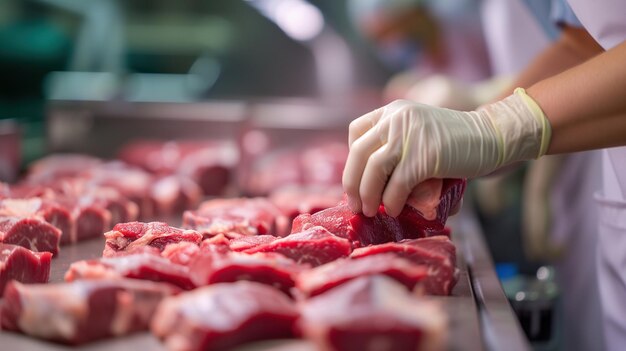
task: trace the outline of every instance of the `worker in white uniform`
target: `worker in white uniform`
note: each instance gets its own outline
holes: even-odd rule
[[[626,141],[626,3],[618,0],[602,0],[596,1],[570,0],[569,4],[584,27],[605,51],[598,55],[561,73],[533,84],[526,90],[519,88],[509,97],[482,107],[476,111],[466,112],[428,106],[404,100],[395,101],[352,121],[349,131],[350,151],[344,172],[343,182],[350,207],[355,211],[372,217],[381,201],[390,215],[397,216],[416,185],[429,178],[464,177],[478,177],[519,161],[538,158],[544,155],[605,148],[603,158],[603,190],[596,195],[599,212],[598,280],[601,298],[606,346],[608,350],[622,350],[626,344],[626,155]]]

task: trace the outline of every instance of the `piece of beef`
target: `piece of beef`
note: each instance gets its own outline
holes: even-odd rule
[[[244,236],[230,240],[228,244],[230,250],[237,252],[244,252],[250,249],[270,243],[279,239],[280,238],[272,235],[258,235],[254,236]]]
[[[421,288],[424,281],[428,276],[428,271],[427,266],[415,264],[408,260],[397,256],[393,254],[381,254],[365,257],[357,260],[347,259],[340,259],[312,269],[300,273],[297,279],[297,288],[307,296],[315,296],[323,293],[350,280],[367,275],[384,274],[396,280],[401,283],[409,289],[414,289],[418,284]]]
[[[197,211],[185,211],[183,218],[183,227],[197,230],[207,237],[213,236],[219,234],[223,234],[231,238],[246,235],[270,234],[275,232],[275,222],[277,217],[280,216],[280,211],[272,204],[264,198],[236,198],[234,199],[222,199],[210,200],[202,203]]]
[[[35,198],[18,199],[8,198],[0,200],[0,216],[8,216],[24,218],[29,218],[33,217],[42,218],[49,223],[61,231],[61,236],[60,243],[63,244],[69,243],[73,234],[75,222],[69,210],[64,206],[50,200],[35,197]]]
[[[69,282],[84,279],[98,279],[127,278],[147,280],[158,282],[166,282],[186,290],[195,289],[195,285],[191,281],[188,267],[183,265],[174,263],[160,256],[148,253],[136,254],[91,260],[79,261],[72,263],[65,275],[65,280]]]
[[[47,251],[53,255],[57,255],[59,251],[59,244],[61,235],[61,231],[44,220],[34,217],[30,218],[6,216],[0,216],[0,243],[11,244],[24,247],[32,251],[41,252]]]
[[[9,281],[14,280],[24,283],[47,283],[50,272],[50,266],[52,254],[48,252],[33,252],[20,246],[0,243],[0,297],[2,297],[5,287]]]
[[[212,237],[203,240],[200,244],[200,249],[209,249],[214,251],[216,250],[226,252],[231,250],[230,245],[232,241],[227,238],[224,234],[219,234]],[[233,241],[246,238],[251,238],[258,237],[260,236],[243,236],[237,239],[233,239]],[[264,237],[269,235],[261,235]]]
[[[165,216],[172,215],[197,206],[200,202],[202,195],[202,189],[193,181],[189,177],[174,175],[160,177],[152,184],[151,191],[151,198],[154,203],[154,207],[156,215]]]
[[[378,213],[373,217],[367,217],[361,214],[354,214],[345,202],[335,207],[324,210],[311,215],[306,214],[298,216],[293,223],[292,232],[302,231],[312,226],[323,226],[333,234],[350,240],[353,246],[357,247],[429,236],[439,235],[445,231],[445,223],[451,209],[455,208],[461,200],[465,187],[465,180],[455,179],[444,179],[439,203],[436,210],[437,216],[432,220],[427,220],[412,206],[406,205],[398,217],[394,218],[385,213],[384,206],[380,206]]]
[[[117,252],[121,251],[130,250],[138,246],[152,246],[162,251],[168,244],[186,241],[199,244],[202,239],[202,235],[194,230],[175,228],[161,222],[151,222],[147,223],[139,222],[117,223],[112,230],[104,234],[106,241],[103,256],[108,257],[115,256]]]
[[[318,266],[335,260],[350,255],[351,249],[350,242],[346,239],[334,235],[323,227],[317,226],[308,229],[298,233],[293,233],[283,238],[249,248],[242,251],[246,253],[267,252],[276,252],[292,259],[298,263],[314,266]]]
[[[188,177],[200,186],[205,195],[223,195],[233,177],[233,173],[239,159],[239,153],[237,147],[233,143],[225,141],[152,141],[147,140],[134,142],[125,146],[119,154],[120,159],[130,164],[141,167],[152,173],[160,175],[171,175],[176,174]]]
[[[7,286],[0,316],[2,329],[16,331],[35,337],[70,344],[79,344],[103,338],[120,336],[147,329],[157,306],[163,298],[176,293],[180,290],[167,284],[127,279],[115,279],[111,280],[85,280],[68,283],[25,285],[13,281]]]
[[[199,245],[191,242],[182,241],[182,242],[167,245],[163,251],[161,252],[161,256],[173,263],[183,265],[188,265],[192,260],[195,257],[199,254],[201,249]]]
[[[278,229],[278,234],[283,236],[291,232],[291,224],[296,217],[301,214],[312,214],[337,205],[341,202],[343,195],[343,189],[339,186],[297,186],[293,185],[284,187],[274,191],[270,194],[269,199],[277,208],[279,208],[284,216],[284,220],[282,219],[277,223]]]
[[[239,345],[258,340],[293,338],[293,329],[298,316],[298,310],[292,301],[274,288],[258,283],[242,281],[228,284],[218,284],[198,289],[165,299],[159,306],[151,325],[151,329],[154,335],[161,339],[169,350],[186,351],[210,351],[229,350]]]
[[[32,182],[39,183],[65,178],[74,177],[84,172],[89,169],[97,167],[102,164],[101,160],[97,158],[80,154],[54,154],[40,159],[30,164],[28,171],[27,179]]]
[[[151,200],[150,193],[153,182],[153,177],[148,173],[138,168],[132,167],[121,162],[118,161],[114,162],[109,162],[88,170],[81,174],[82,178],[87,179],[89,185],[97,187],[111,187],[119,191],[121,194],[137,204],[140,218],[151,218],[154,214],[153,200]]]
[[[432,237],[408,240],[404,240],[396,243],[388,243],[360,248],[355,249],[350,256],[353,258],[358,258],[367,257],[372,255],[392,253],[398,256],[408,259],[417,264],[422,264],[428,266],[428,277],[424,282],[425,289],[430,293],[436,295],[449,295],[456,282],[456,248],[450,239],[445,236],[436,236]]]
[[[240,280],[245,280],[257,282],[272,286],[288,294],[295,284],[295,278],[302,268],[292,260],[275,253],[266,253],[246,254],[234,252],[227,252],[203,250],[192,261],[189,266],[192,281],[198,286],[227,282],[234,282]]]
[[[409,292],[400,284],[385,276],[369,276],[355,279],[322,295],[306,300],[301,307],[301,317],[298,322],[298,328],[305,337],[313,341],[320,350],[339,351],[384,350],[394,351],[409,350],[444,350],[447,331],[447,318],[441,306],[435,302],[417,297]]]

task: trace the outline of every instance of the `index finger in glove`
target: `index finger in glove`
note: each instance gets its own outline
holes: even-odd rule
[[[378,123],[384,113],[384,107],[380,108],[372,111],[352,121],[349,126],[349,146],[352,147],[352,144]]]
[[[348,198],[348,203],[352,211],[357,212],[361,211],[360,187],[362,178],[367,164],[372,154],[387,142],[386,126],[382,125],[376,128],[368,130],[365,134],[355,141],[350,149],[344,170],[342,180],[344,190]]]

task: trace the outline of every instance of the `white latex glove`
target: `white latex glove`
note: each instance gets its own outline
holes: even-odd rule
[[[513,80],[509,77],[501,76],[473,84],[468,83],[443,75],[434,75],[423,79],[413,85],[405,94],[405,98],[412,101],[429,105],[464,111],[473,110],[482,105],[494,100],[509,87]]]
[[[400,213],[412,190],[420,183],[430,178],[451,178],[474,177],[487,174],[502,166],[518,161],[536,158],[545,154],[550,140],[550,126],[547,119],[539,107],[523,90],[518,88],[514,94],[501,101],[487,105],[477,111],[464,112],[424,105],[405,100],[398,100],[358,118],[350,124],[349,133],[350,150],[343,175],[343,185],[348,197],[348,203],[352,210],[370,216],[375,214],[381,201],[389,215],[396,216]]]

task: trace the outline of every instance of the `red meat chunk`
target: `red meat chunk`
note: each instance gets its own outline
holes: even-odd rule
[[[355,249],[350,256],[356,258],[368,257],[372,255],[385,254],[392,253],[398,256],[408,259],[417,264],[422,264],[428,266],[428,273],[429,277],[424,281],[425,290],[434,295],[449,295],[457,280],[456,273],[456,248],[450,239],[445,236],[436,236],[434,237],[406,240],[395,243],[388,243],[360,248]]]
[[[161,256],[167,259],[171,262],[177,264],[184,265],[188,265],[192,260],[195,257],[200,253],[201,248],[197,244],[190,242],[183,241],[181,242],[167,245],[161,253]]]
[[[301,318],[298,322],[298,328],[305,337],[314,341],[319,350],[363,351],[362,350],[444,350],[447,326],[447,318],[441,306],[435,302],[419,298],[410,293],[400,284],[385,276],[368,276],[353,280],[324,294],[305,301],[301,307]]]
[[[65,280],[69,282],[71,281],[85,279],[97,279],[128,278],[170,283],[188,291],[196,287],[191,281],[188,267],[178,264],[173,263],[165,258],[153,254],[145,253],[142,254],[136,254],[92,260],[80,261],[72,263],[65,275]]]
[[[102,164],[101,160],[97,158],[85,155],[75,154],[55,154],[40,159],[34,162],[29,166],[28,173],[28,180],[36,183],[40,183],[63,178],[76,176],[84,172],[89,169],[97,167]]]
[[[323,227],[312,227],[302,232],[290,234],[286,237],[263,244],[252,247],[243,251],[245,253],[268,252],[276,252],[292,259],[298,263],[314,266],[318,266],[335,260],[350,255],[351,249],[350,242],[346,239],[341,238],[332,234]]]
[[[345,259],[337,260],[301,273],[297,279],[297,288],[307,296],[316,296],[356,278],[367,275],[383,274],[395,279],[411,290],[422,283],[428,276],[428,270],[426,266],[415,264],[408,260],[391,254],[381,254],[365,257],[358,260]]]
[[[285,218],[284,223],[282,221],[278,223],[278,228],[279,234],[288,233],[291,231],[291,225],[293,220],[300,214],[312,214],[337,205],[341,202],[343,195],[343,189],[339,186],[287,186],[274,191],[270,195],[269,200],[280,209]]]
[[[202,203],[197,211],[185,211],[183,218],[183,227],[194,229],[202,233],[207,237],[223,234],[230,238],[245,235],[252,235],[267,234],[275,232],[275,222],[280,213],[269,201],[263,198],[240,198],[236,199],[222,199],[210,200]]]
[[[60,244],[70,243],[74,230],[74,220],[71,213],[66,207],[52,201],[34,197],[36,198],[18,199],[8,198],[0,201],[0,216],[9,216],[25,218],[34,217],[42,218],[49,223],[61,231],[61,235]]]
[[[150,192],[151,198],[154,203],[155,213],[162,216],[172,215],[197,206],[201,199],[202,195],[202,189],[193,181],[188,177],[172,175],[159,178],[152,184]]]
[[[120,223],[114,226],[114,229],[104,234],[106,241],[103,256],[108,257],[114,256],[120,251],[131,250],[138,246],[152,246],[162,251],[168,244],[186,241],[199,244],[202,239],[202,235],[194,230],[181,229],[169,226],[165,223],[159,222],[151,222],[147,223],[139,222],[130,222],[128,223]]]
[[[0,297],[2,297],[5,287],[9,281],[14,280],[24,283],[47,283],[50,272],[50,266],[52,254],[48,252],[33,252],[20,246],[0,243]]]
[[[272,243],[280,238],[272,235],[257,235],[255,236],[244,236],[230,240],[228,244],[230,250],[238,252],[245,252],[249,250],[253,249],[259,246],[263,246],[267,244]]]
[[[162,340],[168,349],[183,351],[208,351],[229,350],[239,345],[254,341],[272,339],[281,339],[293,337],[293,328],[298,316],[298,310],[290,299],[271,287],[256,283],[243,281],[229,284],[218,284],[198,289],[165,299],[159,307],[152,322],[151,329],[154,335]]]
[[[41,252],[47,251],[53,255],[57,255],[59,251],[59,244],[62,231],[41,219],[33,218],[11,217],[5,216],[0,218],[0,243],[11,244],[24,247],[32,251]]]
[[[84,280],[69,283],[26,285],[15,282],[9,283],[6,290],[0,316],[2,328],[11,331],[18,331],[31,336],[68,344],[80,344],[99,339],[119,336],[147,329],[157,306],[164,297],[177,293],[179,289],[166,284],[128,279],[117,279],[115,280]]]
[[[211,251],[204,250],[189,264],[192,281],[198,286],[226,282],[234,282],[240,280],[254,281],[275,287],[289,295],[295,284],[295,278],[302,268],[295,262],[279,254],[271,253],[243,254],[244,253]]]
[[[380,206],[378,213],[373,217],[366,217],[361,214],[354,214],[345,203],[339,205],[311,215],[303,214],[294,219],[292,232],[297,232],[315,226],[323,226],[333,234],[350,240],[354,247],[397,241],[441,234],[445,229],[445,222],[451,209],[455,208],[461,200],[465,187],[465,180],[449,180],[445,179],[443,189],[437,209],[437,216],[432,220],[427,220],[412,206],[406,205],[400,215],[396,218],[387,215],[384,210],[384,206]]]

